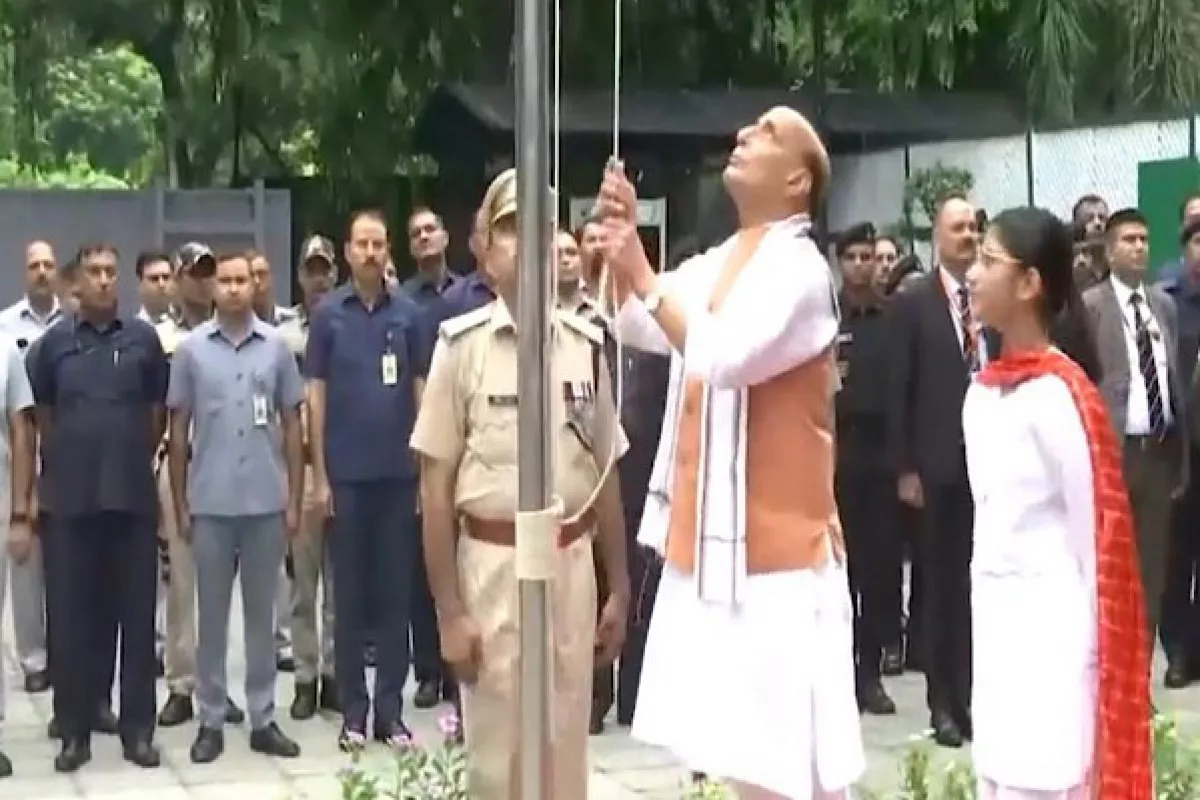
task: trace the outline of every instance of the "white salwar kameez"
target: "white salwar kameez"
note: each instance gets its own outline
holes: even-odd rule
[[[726,576],[702,581],[665,564],[650,626],[632,734],[641,741],[668,748],[693,770],[764,789],[794,800],[844,797],[865,766],[853,681],[852,616],[845,566],[831,558],[822,569],[759,575],[745,575],[745,518],[732,510],[743,507],[745,452],[734,445],[746,436],[724,435],[746,425],[745,389],[812,359],[832,345],[838,327],[836,296],[826,262],[804,234],[803,221],[792,220],[773,226],[736,280],[718,314],[708,312],[710,295],[733,247],[733,240],[690,260],[660,279],[664,294],[683,304],[689,317],[685,355],[672,350],[653,319],[636,299],[626,303],[615,318],[623,344],[672,356],[666,415],[638,540],[663,553],[667,534],[675,441],[685,374],[703,378],[711,389],[705,413],[712,434],[701,462],[709,466],[698,493],[703,537],[739,543],[738,551],[715,564],[696,563],[696,575]],[[750,690],[714,720],[710,701],[712,688],[737,675]]]
[[[972,569],[974,763],[983,800],[1082,800],[1087,794],[1095,741],[1097,689],[1097,613],[1094,488],[1090,456],[1080,415],[1066,385],[1055,376],[1032,379],[1008,391],[973,383],[964,402],[963,422],[969,478],[975,503],[974,549]]]

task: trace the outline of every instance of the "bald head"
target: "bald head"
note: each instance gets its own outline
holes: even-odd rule
[[[746,219],[748,213],[769,219],[813,209],[823,200],[830,177],[829,157],[814,127],[802,114],[790,108],[778,106],[767,111],[752,124],[738,132],[737,142],[724,175],[726,185],[738,206],[743,224],[754,224]]]

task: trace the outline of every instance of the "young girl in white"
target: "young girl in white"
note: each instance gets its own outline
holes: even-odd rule
[[[976,320],[1000,333],[1002,349],[970,386],[962,412],[968,471],[975,503],[974,551],[972,565],[974,761],[982,800],[1152,800],[1152,782],[1148,642],[1132,521],[1121,471],[1121,451],[1097,389],[1068,354],[1075,343],[1050,344],[1050,322],[1079,301],[1072,283],[1072,239],[1063,223],[1042,209],[1016,208],[1000,213],[988,230],[979,261],[967,275]]]

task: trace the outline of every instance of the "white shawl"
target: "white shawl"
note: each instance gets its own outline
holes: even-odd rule
[[[670,515],[676,442],[686,376],[700,377],[706,383],[701,418],[700,472],[697,490],[696,584],[701,600],[738,605],[746,575],[746,447],[748,389],[821,355],[835,340],[838,326],[836,292],[828,264],[808,236],[811,225],[807,216],[798,216],[773,224],[737,279],[718,313],[707,310],[712,291],[734,246],[735,236],[659,278],[660,291],[684,307],[689,321],[683,354],[673,349],[653,318],[636,298],[625,303],[614,319],[623,345],[671,356],[666,412],[637,541],[664,555]]]

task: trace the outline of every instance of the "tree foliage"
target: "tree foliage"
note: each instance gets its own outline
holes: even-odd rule
[[[459,80],[495,83],[511,79],[515,0],[54,0],[0,0],[0,152],[37,174],[72,171],[81,154],[96,171],[133,184],[162,177],[184,186],[230,183],[249,176],[325,173],[359,186],[411,166],[411,124],[428,92],[437,82]],[[889,90],[950,88],[996,93],[1026,103],[1033,118],[1063,120],[1188,107],[1200,98],[1200,5],[1190,0],[695,0],[561,0],[561,71],[566,88],[611,86],[615,2],[622,2],[621,59],[625,87],[780,86],[812,83],[816,66],[813,18],[825,19],[825,76],[832,86]]]

